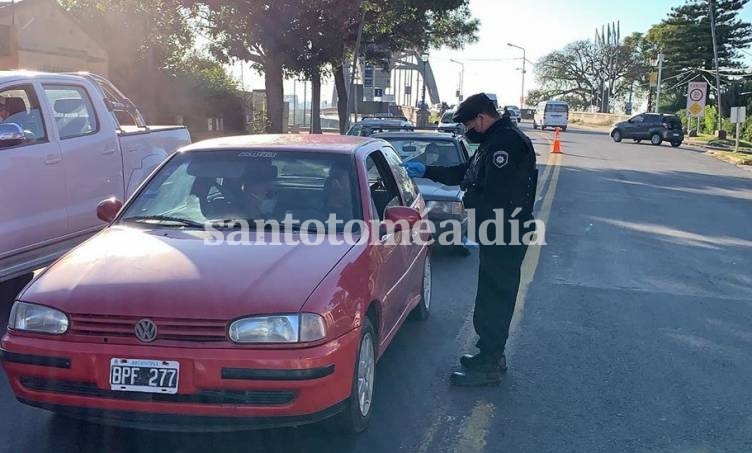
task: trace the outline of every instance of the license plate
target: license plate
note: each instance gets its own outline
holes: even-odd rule
[[[167,394],[177,394],[179,375],[179,361],[165,361],[142,359],[130,359],[112,358],[110,368],[110,390]]]

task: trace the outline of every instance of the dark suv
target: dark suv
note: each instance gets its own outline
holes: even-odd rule
[[[664,141],[670,142],[673,147],[679,147],[684,140],[684,135],[681,121],[676,115],[651,113],[644,113],[635,116],[626,121],[615,124],[610,134],[615,142],[620,142],[624,139],[632,139],[638,143],[644,140],[650,140],[651,144],[655,145],[659,145]]]

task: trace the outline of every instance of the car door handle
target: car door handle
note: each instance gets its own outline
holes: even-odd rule
[[[53,165],[59,163],[62,159],[60,155],[58,154],[48,154],[46,157],[45,162],[44,160],[45,165]]]
[[[110,155],[115,153],[116,151],[117,150],[113,147],[109,148],[105,148],[102,153],[104,155]]]

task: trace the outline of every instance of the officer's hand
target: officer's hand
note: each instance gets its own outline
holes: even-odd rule
[[[409,161],[402,164],[403,167],[406,168],[408,175],[413,178],[420,178],[424,176],[426,171],[426,167],[423,163],[415,161]]]

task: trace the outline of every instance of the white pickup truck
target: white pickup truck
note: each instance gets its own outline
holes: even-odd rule
[[[89,237],[103,226],[96,213],[98,203],[111,196],[124,201],[152,171],[168,156],[191,141],[188,130],[181,126],[147,126],[135,105],[107,80],[92,74],[58,74],[17,71],[0,71],[0,282],[22,275],[49,264],[71,248]]]

